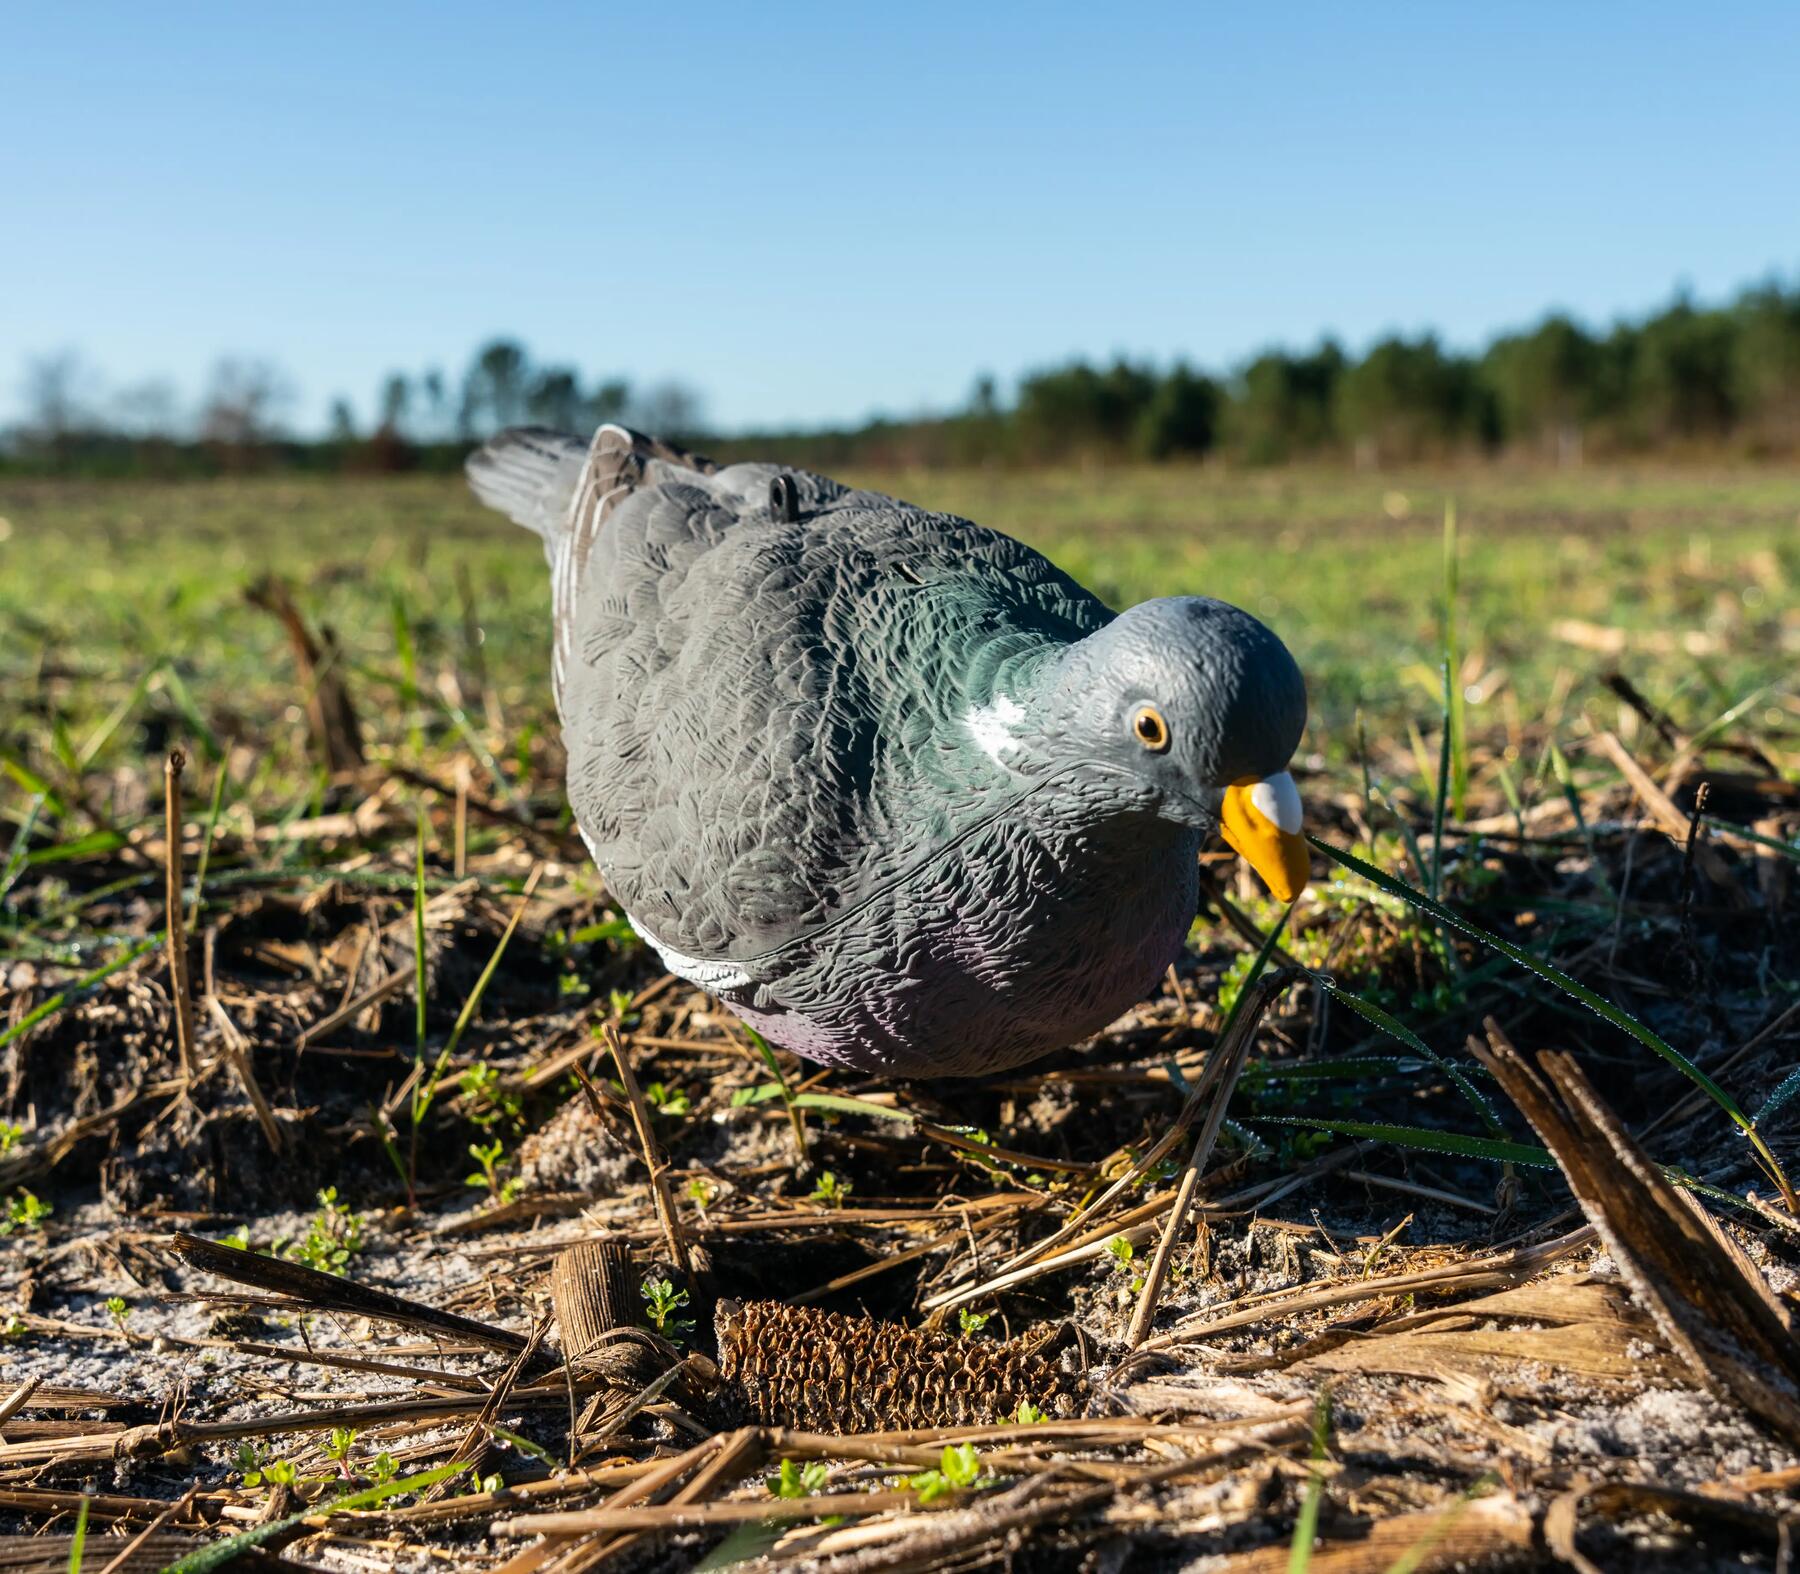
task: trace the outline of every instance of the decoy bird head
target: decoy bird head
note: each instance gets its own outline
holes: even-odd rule
[[[1148,800],[1161,817],[1199,830],[1219,828],[1226,841],[1248,861],[1280,900],[1291,900],[1307,882],[1308,860],[1298,791],[1287,769],[1307,717],[1305,683],[1291,654],[1272,631],[1237,607],[1209,597],[1169,597],[1138,604],[1065,652],[1052,699],[1064,744],[1081,750],[1108,777],[1126,776],[1135,798]]]

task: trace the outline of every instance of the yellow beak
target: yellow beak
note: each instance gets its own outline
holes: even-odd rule
[[[1304,889],[1310,874],[1310,853],[1304,838],[1300,835],[1301,807],[1297,788],[1288,772],[1260,781],[1235,783],[1226,790],[1220,812],[1221,833],[1225,841],[1249,863],[1279,901],[1290,902]]]

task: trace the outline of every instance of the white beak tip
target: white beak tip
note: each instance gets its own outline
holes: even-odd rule
[[[1280,830],[1291,835],[1300,833],[1303,820],[1302,805],[1297,785],[1290,773],[1284,771],[1254,784],[1248,794],[1250,801],[1265,818]]]

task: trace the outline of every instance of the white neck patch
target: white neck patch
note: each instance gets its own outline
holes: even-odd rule
[[[979,747],[996,763],[1005,765],[1005,754],[1020,748],[1012,729],[1024,718],[1025,712],[1021,706],[1004,694],[996,694],[988,706],[971,708],[965,717],[965,722]]]
[[[1290,774],[1284,771],[1254,784],[1249,791],[1249,799],[1268,821],[1285,833],[1298,835],[1302,824],[1302,804],[1296,783]]]

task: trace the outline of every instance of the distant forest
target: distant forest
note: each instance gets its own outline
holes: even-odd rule
[[[938,416],[873,420],[852,428],[719,435],[708,431],[698,395],[678,384],[639,389],[618,378],[589,384],[570,365],[536,362],[524,346],[505,338],[482,345],[461,375],[392,373],[379,389],[375,424],[359,429],[348,401],[338,400],[325,437],[296,439],[283,424],[292,396],[281,370],[265,361],[224,361],[195,409],[185,414],[167,384],[154,383],[102,398],[98,378],[71,354],[36,360],[26,370],[26,419],[0,437],[0,472],[97,476],[179,476],[263,469],[361,473],[454,469],[470,445],[498,428],[527,421],[582,433],[612,419],[687,441],[725,458],[755,455],[823,468],[1219,460],[1246,467],[1335,460],[1364,467],[1504,455],[1567,465],[1593,458],[1646,454],[1778,458],[1800,456],[1800,288],[1774,281],[1746,289],[1726,305],[1706,308],[1680,296],[1665,308],[1597,333],[1561,314],[1493,340],[1476,355],[1447,349],[1435,335],[1385,337],[1357,358],[1329,339],[1306,351],[1270,350],[1223,374],[1175,364],[1070,362],[1025,374],[1009,398],[991,376],[979,379],[964,410]]]

